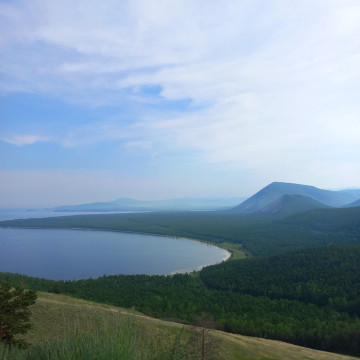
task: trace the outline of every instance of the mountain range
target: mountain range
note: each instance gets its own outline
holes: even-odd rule
[[[137,200],[126,198],[121,198],[108,202],[99,202],[87,204],[62,206],[54,208],[53,210],[59,212],[105,212],[128,211],[174,211],[219,210],[230,209],[238,204],[239,202],[244,200],[244,198],[182,198],[153,201],[149,201]]]
[[[77,205],[70,205],[53,208],[55,212],[108,212],[131,211],[187,211],[230,210],[245,214],[252,214],[254,213],[267,215],[286,216],[313,209],[332,207],[355,207],[360,206],[360,189],[347,189],[335,191],[331,190],[320,189],[313,186],[292,183],[280,182],[273,182],[245,200],[245,198],[178,198],[174,199],[146,201],[127,198],[120,198],[113,201],[105,202],[100,202]]]
[[[231,210],[246,214],[256,213],[269,214],[276,214],[285,216],[317,208],[338,207],[353,207],[360,206],[360,189],[351,189],[335,191],[320,189],[313,186],[281,182],[273,182]]]
[[[349,204],[345,205],[345,207],[356,207],[360,206],[360,199],[357,200]]]

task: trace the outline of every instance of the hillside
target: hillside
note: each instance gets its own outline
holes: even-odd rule
[[[274,215],[284,217],[309,210],[319,208],[326,208],[330,207],[326,205],[309,197],[300,195],[286,195],[281,196],[264,207],[257,212],[260,213]]]
[[[295,289],[297,295],[298,287],[314,291],[308,302],[303,302],[301,298],[289,299],[287,294],[292,294],[291,273],[289,280],[280,281],[275,277],[286,273],[293,261],[278,264],[276,275],[271,271],[266,279],[271,284],[276,283],[276,288],[270,288],[272,294],[279,293],[279,298],[271,298],[262,292],[253,295],[239,292],[236,288],[226,288],[227,281],[234,279],[233,267],[219,267],[220,272],[212,277],[211,281],[218,282],[221,288],[211,285],[207,286],[200,277],[193,274],[179,274],[171,276],[119,275],[73,281],[55,281],[29,277],[17,274],[0,273],[0,279],[9,281],[13,285],[20,284],[39,291],[56,291],[79,298],[137,310],[146,315],[160,319],[172,319],[178,322],[189,324],[196,322],[196,317],[204,312],[212,316],[219,329],[233,333],[283,341],[301,346],[358,356],[360,352],[359,344],[357,341],[360,328],[360,319],[352,313],[357,303],[352,303],[358,294],[358,277],[354,276],[354,263],[345,257],[341,257],[344,266],[349,269],[350,277],[346,276],[346,284],[342,284],[336,268],[327,273],[325,268],[325,283],[321,282],[317,285],[317,279],[306,279],[306,268],[296,272],[295,276],[305,276],[304,280],[300,279]],[[332,298],[330,306],[321,302],[317,304],[318,289],[324,289],[327,298]],[[337,297],[337,289],[341,295],[347,288],[351,288],[351,296],[344,299]],[[254,287],[249,290],[259,291],[258,281],[254,281]]]
[[[253,254],[265,256],[291,251],[296,249],[309,248],[333,244],[360,244],[360,207],[354,207],[350,208],[341,208],[315,209],[291,215],[285,218],[276,220],[257,229],[253,226],[253,232],[247,234],[242,243],[243,247]]]
[[[333,246],[322,247],[296,251],[264,258],[251,258],[244,260],[231,261],[204,268],[200,273],[201,279],[208,288],[228,290],[259,296],[267,296],[271,298],[284,298],[306,302],[310,302],[322,306],[328,306],[354,314],[360,315],[360,268],[358,264],[360,257],[360,245],[351,246],[347,245]]]
[[[340,233],[345,231],[360,234],[360,207],[348,207],[350,208],[328,209],[314,209],[301,213],[292,215],[277,222],[280,225],[298,225],[310,230],[313,232],[325,231],[330,231]]]
[[[81,334],[86,334],[89,341],[89,331],[99,330],[99,319],[102,318],[101,327],[105,327],[107,337],[110,333],[112,338],[107,340],[104,344],[99,343],[99,348],[103,351],[107,351],[106,357],[97,357],[97,359],[118,360],[125,359],[116,357],[109,351],[117,337],[120,344],[124,339],[124,334],[141,336],[143,349],[142,356],[135,359],[174,359],[185,360],[189,357],[176,358],[176,350],[181,351],[176,345],[177,337],[180,338],[180,344],[182,349],[186,348],[186,344],[192,333],[191,328],[175,323],[154,319],[135,312],[111,306],[103,305],[66,296],[44,293],[39,293],[39,298],[36,304],[32,307],[34,328],[26,335],[26,339],[36,344],[34,350],[39,351],[42,342],[47,344],[48,352],[60,345],[64,354],[75,342],[70,342],[69,338],[81,339]],[[256,359],[303,360],[307,359],[328,360],[349,360],[357,358],[332,353],[314,350],[282,342],[225,333],[217,330],[211,330],[210,335],[218,341],[217,360],[249,360]],[[104,350],[103,345],[109,347]],[[13,360],[9,355],[8,360]],[[129,338],[136,342],[135,338]],[[2,349],[0,346],[0,357]],[[86,351],[86,347],[81,350]],[[71,348],[75,352],[76,348]],[[49,343],[51,340],[56,342]]]
[[[340,191],[345,192],[351,195],[355,198],[360,199],[360,188],[347,188],[349,189],[344,189]]]
[[[357,200],[351,203],[344,206],[345,207],[360,207],[360,199]]]
[[[239,205],[233,208],[234,211],[245,213],[253,213],[259,211],[272,202],[284,195],[300,195],[308,197],[326,205],[334,207],[340,207],[358,199],[353,194],[345,191],[334,191],[319,189],[313,186],[280,182],[273,182],[249,198]]]

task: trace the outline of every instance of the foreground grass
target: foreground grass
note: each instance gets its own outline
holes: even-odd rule
[[[189,341],[192,335],[191,329],[180,324],[168,322],[146,317],[137,312],[73,298],[67,296],[44,293],[39,293],[39,298],[37,302],[32,308],[34,328],[24,338],[33,344],[28,350],[8,349],[0,345],[0,359],[13,360],[74,360],[81,359],[112,360],[131,359],[158,360],[173,359],[171,360],[199,359],[198,355],[191,349]],[[215,359],[223,360],[286,359],[342,360],[355,358],[305,348],[281,342],[230,334],[218,331],[212,329],[211,336],[217,340],[218,348]]]
[[[114,321],[108,322],[104,322],[100,320],[92,325],[88,331],[76,331],[71,334],[56,340],[50,340],[36,343],[26,350],[11,349],[8,353],[3,355],[5,359],[14,360],[66,360],[89,359],[104,360],[121,359],[132,360],[141,359],[158,360],[174,358],[172,359],[184,359],[183,349],[177,341],[172,344],[165,345],[159,341],[155,341],[133,322],[129,319],[125,320],[114,319]],[[171,354],[175,355],[170,358]]]
[[[0,359],[13,360],[75,360],[80,359],[93,360],[164,360],[168,359],[181,360],[186,358],[186,347],[180,341],[183,333],[179,330],[173,334],[169,331],[166,343],[162,338],[160,329],[153,332],[145,320],[138,316],[133,315],[129,312],[124,314],[118,310],[88,303],[81,303],[65,297],[50,297],[45,295],[40,298],[37,305],[33,307],[33,320],[35,324],[34,329],[26,336],[26,340],[32,340],[33,345],[24,351],[16,348],[10,349],[0,345]]]

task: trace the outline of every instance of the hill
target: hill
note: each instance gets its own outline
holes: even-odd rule
[[[328,208],[328,206],[313,199],[309,197],[300,195],[286,195],[281,196],[264,207],[258,211],[258,213],[269,214],[284,217],[301,212],[313,209],[320,208]]]
[[[360,207],[348,207],[350,208],[326,209],[314,209],[301,213],[292,215],[284,219],[275,222],[280,225],[296,225],[307,229],[314,233],[317,232],[326,232],[330,231],[338,234],[342,232],[346,232],[360,235]]]
[[[297,249],[308,248],[333,244],[360,244],[360,207],[353,207],[351,208],[341,208],[315,209],[291,215],[282,219],[278,219],[258,227],[252,226],[253,230],[243,237],[242,246],[252,254],[264,256],[277,254]]]
[[[34,344],[32,352],[44,356],[44,348],[47,353],[59,351],[52,359],[64,359],[60,356],[70,355],[74,358],[76,351],[81,349],[83,356],[91,349],[92,358],[111,360],[132,359],[162,359],[185,360],[190,358],[186,356],[181,357],[181,350],[186,349],[186,345],[193,332],[191,328],[180,324],[151,318],[135,312],[116,307],[99,304],[62,295],[39,293],[39,298],[37,302],[32,308],[32,319],[35,326],[25,337]],[[217,360],[249,360],[256,359],[303,360],[307,359],[330,360],[349,360],[357,358],[328,352],[314,350],[277,341],[225,333],[217,330],[211,330],[209,334],[218,344]],[[119,351],[119,344],[124,344],[124,340],[128,340],[128,358],[117,357],[116,349]],[[135,346],[142,350],[141,357],[130,357],[129,353],[136,350]],[[8,354],[6,359],[11,360],[16,358]],[[3,350],[0,345],[0,356],[4,357]],[[66,354],[70,349],[72,354]],[[18,355],[17,360],[23,359]]]
[[[126,198],[122,198],[108,202],[99,202],[87,204],[62,206],[54,208],[54,211],[61,212],[103,212],[126,211],[171,211],[200,210],[215,210],[232,208],[234,206],[242,199],[240,198],[225,198],[221,199],[211,198],[183,198],[153,201],[145,201]]]
[[[351,203],[344,206],[345,207],[360,207],[360,199],[357,200]]]
[[[350,188],[346,189],[343,189],[340,191],[345,192],[351,195],[355,198],[360,199],[360,188]]]
[[[313,199],[328,206],[336,207],[340,207],[358,199],[353,194],[346,191],[333,191],[320,189],[313,186],[280,182],[273,182],[249,198],[239,205],[233,208],[234,211],[245,213],[253,213],[259,211],[263,208],[283,195],[299,195],[308,197]]]

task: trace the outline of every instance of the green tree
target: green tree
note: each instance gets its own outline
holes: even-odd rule
[[[35,303],[37,296],[36,291],[32,290],[26,290],[21,287],[12,288],[8,282],[0,282],[0,341],[10,345],[14,344],[20,347],[24,347],[28,344],[23,340],[15,339],[15,336],[19,334],[24,334],[31,328],[30,317],[31,314],[29,306]]]

